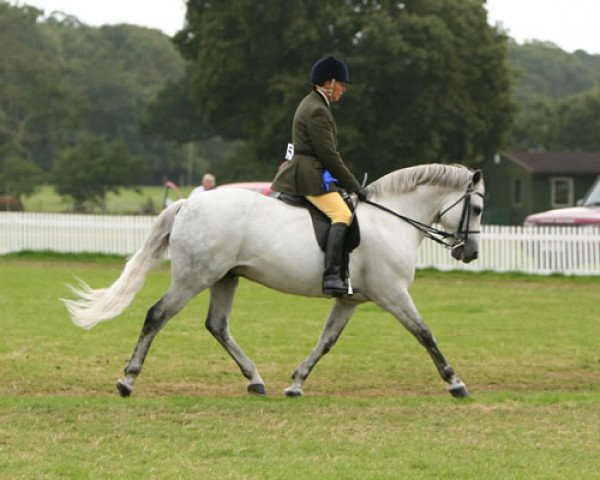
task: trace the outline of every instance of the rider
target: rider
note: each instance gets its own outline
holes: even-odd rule
[[[338,296],[348,293],[347,279],[342,276],[342,264],[344,243],[348,227],[352,221],[352,212],[339,193],[338,185],[350,193],[356,192],[361,199],[365,198],[365,193],[356,179],[346,166],[337,150],[337,127],[331,111],[331,104],[339,101],[346,89],[346,84],[350,83],[348,68],[345,62],[331,55],[320,59],[312,66],[311,75],[312,91],[302,99],[295,112],[293,120],[292,134],[293,146],[288,146],[288,161],[275,177],[272,186],[272,190],[303,196],[318,209],[324,213],[332,222],[326,246],[323,285],[323,294]]]

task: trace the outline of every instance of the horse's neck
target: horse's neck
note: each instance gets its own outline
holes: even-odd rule
[[[444,198],[447,193],[440,188],[428,185],[421,185],[414,190],[378,198],[379,203],[384,205],[400,214],[411,218],[427,225],[431,225],[439,212]]]

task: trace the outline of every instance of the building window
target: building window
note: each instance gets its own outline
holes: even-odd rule
[[[559,208],[571,206],[573,205],[574,193],[573,179],[569,177],[554,177],[550,179],[551,181],[551,206],[554,208]]]
[[[513,205],[516,206],[521,206],[522,204],[522,183],[521,179],[517,178],[516,178],[514,182],[513,191]]]

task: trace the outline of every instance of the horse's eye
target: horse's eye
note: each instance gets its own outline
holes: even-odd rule
[[[481,207],[475,206],[473,208],[473,212],[475,215],[479,215],[481,214],[483,209]]]

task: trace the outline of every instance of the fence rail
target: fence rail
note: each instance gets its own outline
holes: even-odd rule
[[[479,259],[469,264],[454,261],[442,247],[426,240],[422,243],[419,253],[418,266],[436,268],[442,270],[461,270],[478,271],[487,270],[501,272],[518,272],[547,275],[554,273],[569,275],[600,275],[600,227],[594,227],[556,226],[534,227],[483,225],[481,234]]]
[[[445,270],[520,272],[533,274],[600,275],[600,227],[526,227],[486,225],[482,228],[479,259],[469,264],[455,261],[446,249],[428,240],[424,240],[419,251],[418,267]],[[76,253],[87,252],[128,255],[137,250],[143,242],[155,217],[151,216],[115,216],[0,212],[0,254],[25,250],[67,252]]]
[[[155,217],[151,216],[122,216],[32,213],[0,212],[0,254],[24,250],[66,252],[72,253],[91,252],[95,253],[129,255],[134,252],[142,245]]]

